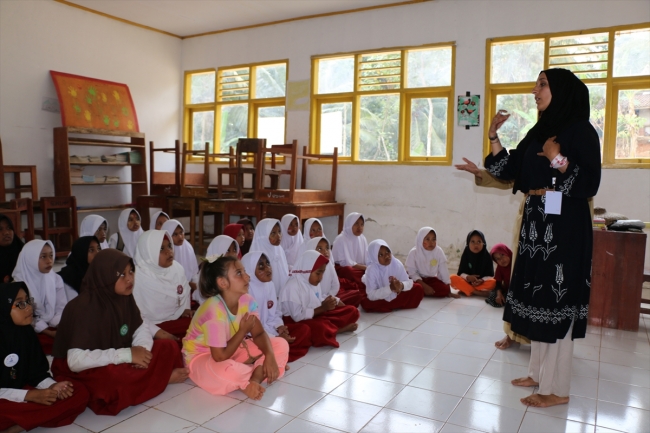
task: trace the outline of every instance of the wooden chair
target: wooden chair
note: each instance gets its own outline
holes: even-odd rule
[[[2,153],[2,143],[0,139],[0,202],[6,201],[6,194],[14,194],[15,198],[20,199],[24,193],[30,193],[33,201],[38,200],[38,187],[36,166],[32,165],[4,165]],[[14,180],[14,184],[13,188],[6,188],[4,176],[6,174],[13,174]],[[22,184],[21,176],[24,173],[28,174],[30,178],[30,184]]]
[[[646,272],[644,272],[643,277],[643,282],[650,282],[650,273]],[[650,308],[641,307],[640,312],[642,314],[650,314]],[[642,294],[641,303],[642,304],[650,304],[650,299],[646,298],[645,297],[644,299]]]
[[[183,143],[182,153],[180,186],[179,197],[207,197],[208,194],[206,185],[207,185],[206,173],[187,173],[187,161],[190,156],[201,156],[206,157],[209,147],[207,142],[203,150],[189,150],[187,143]]]
[[[154,148],[154,142],[150,140],[150,147],[149,151],[150,157],[150,194],[153,196],[180,196],[181,173],[180,168],[181,148],[179,140],[175,140],[175,147],[165,148]],[[155,163],[154,152],[169,153],[174,153],[174,172],[159,172],[155,171]]]
[[[257,178],[259,171],[258,169],[264,158],[264,151],[266,147],[266,139],[250,138],[239,138],[235,154],[234,166],[218,169],[218,198],[222,199],[227,197],[229,193],[236,199],[249,198],[253,198],[255,194],[255,189],[258,182]],[[246,174],[250,174],[253,178],[251,187],[247,189],[244,185],[244,179]],[[229,175],[231,182],[227,186],[223,182],[223,175]],[[245,167],[244,163],[252,158],[252,167]]]
[[[40,204],[43,216],[43,227],[34,229],[34,233],[38,235],[45,240],[52,240],[56,249],[56,257],[66,257],[71,250],[72,243],[79,237],[78,232],[77,210],[76,197],[72,196],[66,197],[41,197]]]

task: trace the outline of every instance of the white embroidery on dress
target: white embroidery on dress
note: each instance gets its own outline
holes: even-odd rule
[[[496,177],[500,176],[501,173],[507,164],[510,155],[506,155],[504,158],[489,167],[487,167],[488,172],[489,172]]]
[[[556,264],[556,283],[559,285],[556,289],[554,285],[551,285],[553,291],[556,295],[556,302],[559,303],[562,297],[567,293],[568,289],[566,288],[562,289],[561,287],[564,280],[563,275],[563,264]]]
[[[535,246],[535,242],[538,236],[535,225],[536,221],[530,222],[529,238],[532,242],[532,245],[528,246],[526,246],[530,251],[530,257],[533,258],[537,251],[541,248],[544,248],[540,245]]]
[[[553,223],[549,223],[547,226],[544,237],[544,241],[546,242],[546,248],[542,247],[541,249],[544,254],[544,261],[546,261],[552,252],[557,249],[557,245],[550,247],[550,243],[553,239],[552,227]]]
[[[579,166],[577,164],[574,169],[572,174],[565,180],[559,188],[559,191],[568,196],[570,196],[570,192],[578,174],[579,170]]]
[[[541,283],[540,285],[536,286],[534,286],[532,296],[534,296],[536,292],[540,290],[543,286]]]

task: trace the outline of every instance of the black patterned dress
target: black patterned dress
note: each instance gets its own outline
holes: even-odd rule
[[[585,338],[590,292],[593,234],[588,198],[596,195],[600,183],[601,171],[600,146],[597,133],[587,119],[573,124],[558,134],[556,140],[561,146],[561,153],[569,159],[569,165],[565,173],[552,169],[546,157],[537,155],[542,149],[544,143],[532,137],[527,147],[519,146],[509,154],[505,149],[495,156],[491,154],[486,157],[485,166],[490,173],[503,180],[518,180],[515,187],[525,193],[530,190],[552,188],[555,177],[554,189],[562,192],[561,215],[545,214],[545,195],[527,195],[518,242],[518,253],[504,312],[504,320],[510,323],[513,331],[535,341],[553,343],[565,337],[573,320],[572,338]]]

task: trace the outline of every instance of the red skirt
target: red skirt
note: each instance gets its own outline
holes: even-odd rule
[[[393,300],[389,302],[382,299],[373,301],[366,298],[360,303],[365,312],[390,312],[397,309],[410,309],[418,307],[424,296],[424,292],[422,286],[418,283],[414,283],[411,290],[402,292]]]
[[[307,325],[311,330],[311,339],[314,347],[328,346],[339,347],[339,343],[336,340],[337,331],[341,328],[357,322],[360,316],[358,309],[349,305],[342,307],[338,307],[314,318],[300,321],[299,324]],[[297,323],[289,316],[283,316],[284,323],[288,326]]]
[[[5,430],[15,425],[19,425],[26,430],[31,430],[38,427],[45,427],[52,428],[71,425],[77,416],[83,413],[88,403],[89,395],[88,391],[81,382],[70,380],[73,383],[74,391],[72,396],[63,400],[58,400],[53,404],[49,406],[32,402],[26,402],[18,403],[3,399],[0,399],[0,431]],[[55,380],[60,381],[69,380],[64,377],[56,377]]]
[[[365,285],[361,284],[363,287],[363,291],[359,289],[359,285],[356,283],[339,277],[340,289],[336,296],[346,305],[350,305],[358,308],[363,298],[365,298]]]
[[[47,355],[51,355],[53,350],[54,338],[53,338],[42,333],[37,334],[37,335],[42,348],[44,353]],[[47,330],[56,331],[57,328],[49,327],[48,326]]]
[[[289,353],[288,362],[292,362],[305,356],[312,345],[311,331],[310,327],[302,323],[290,323],[292,324],[285,323],[289,330],[289,335],[295,338],[294,342],[289,344]]]
[[[138,369],[129,364],[109,365],[102,367],[94,368],[75,373],[70,370],[65,358],[55,358],[52,364],[52,372],[57,375],[61,375],[70,380],[75,380],[83,383],[90,393],[88,405],[96,415],[116,415],[124,409],[147,401],[163,392],[166,388],[173,369],[183,367],[181,360],[179,347],[174,340],[155,340],[152,350],[153,357],[147,369]]]
[[[188,329],[190,325],[192,319],[189,317],[180,317],[179,319],[162,322],[156,325],[157,326],[182,340],[186,335]]]
[[[335,269],[343,288],[343,282],[341,282],[341,279],[345,280],[350,283],[354,283],[354,286],[365,294],[365,285],[362,281],[365,271],[361,270],[348,266],[344,266],[335,265]]]
[[[431,297],[448,297],[450,294],[450,285],[443,282],[435,277],[426,277],[421,280],[431,287],[434,291],[434,295]]]

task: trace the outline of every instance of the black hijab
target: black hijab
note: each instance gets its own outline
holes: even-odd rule
[[[22,241],[15,233],[15,229],[10,218],[3,214],[0,214],[0,222],[5,221],[10,228],[14,231],[14,235],[12,243],[9,245],[4,247],[0,246],[0,284],[10,282],[12,279],[12,274],[17,262],[18,257],[24,245]]]
[[[22,389],[26,384],[35,387],[46,378],[52,378],[48,372],[49,364],[32,325],[19,326],[14,323],[10,315],[18,293],[22,288],[29,298],[29,291],[24,282],[0,284],[0,363],[0,388]],[[19,361],[12,367],[5,366],[5,361],[10,354],[17,355]]]
[[[544,143],[549,138],[557,135],[572,125],[581,121],[589,120],[590,112],[589,91],[586,85],[572,72],[566,69],[557,68],[540,71],[546,74],[552,96],[550,104],[541,114],[538,121],[517,146],[517,148],[510,151],[510,158],[514,158],[519,169],[513,188],[513,194],[518,191],[527,192],[522,190],[522,173],[524,156],[528,148],[533,141]]]
[[[91,242],[95,241],[100,248],[100,243],[95,236],[85,236],[77,239],[73,244],[71,249],[71,253],[66,260],[66,266],[61,269],[58,273],[66,284],[73,288],[76,292],[80,291],[81,283],[89,267],[88,258],[88,252]]]
[[[480,231],[474,230],[467,235],[465,248],[462,254],[458,271],[458,275],[464,274],[473,275],[477,275],[481,278],[487,276],[494,277],[494,270],[491,256],[488,251],[484,234]],[[483,249],[478,253],[474,253],[469,249],[470,239],[477,234],[481,239],[483,243]]]

